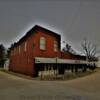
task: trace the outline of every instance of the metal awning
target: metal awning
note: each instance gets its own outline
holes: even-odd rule
[[[47,58],[39,57],[35,57],[35,63],[56,63],[56,59],[54,58]]]
[[[51,63],[55,64],[53,63],[64,64],[88,64],[88,62],[87,61],[79,60],[66,59],[54,58],[47,58],[39,57],[35,57],[35,61],[36,65],[38,63],[49,63],[53,64]]]

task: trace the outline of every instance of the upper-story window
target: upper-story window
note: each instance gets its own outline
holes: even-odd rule
[[[56,41],[54,41],[54,51],[57,52],[58,50],[58,42]]]
[[[11,52],[11,55],[13,55],[13,49]]]
[[[44,37],[40,37],[40,49],[42,50],[46,50],[46,39]]]
[[[28,50],[27,49],[27,42],[25,42],[24,47],[24,51]]]
[[[16,46],[14,49],[14,56],[16,53]]]
[[[16,53],[16,48],[14,48],[12,52],[12,55],[15,55]]]
[[[19,46],[19,54],[21,50],[21,46]]]

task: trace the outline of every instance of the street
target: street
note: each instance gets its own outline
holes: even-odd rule
[[[100,100],[100,71],[97,72],[91,75],[76,79],[67,81],[48,81],[32,80],[15,76],[11,74],[10,74],[0,71],[0,100]]]

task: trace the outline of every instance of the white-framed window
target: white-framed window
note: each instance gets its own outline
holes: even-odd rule
[[[25,42],[24,47],[24,51],[28,50],[27,49],[27,42]]]
[[[21,46],[19,46],[19,54],[21,50]]]
[[[11,52],[11,55],[13,55],[13,49]]]
[[[54,41],[54,51],[57,52],[58,50],[58,42],[56,41]]]
[[[14,56],[16,53],[16,46],[14,49]]]
[[[13,48],[12,52],[11,50],[11,55],[15,55],[15,48]]]
[[[45,37],[40,37],[40,49],[42,50],[46,50],[46,41]]]

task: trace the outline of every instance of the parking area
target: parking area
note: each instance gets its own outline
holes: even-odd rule
[[[91,75],[76,79],[67,81],[46,81],[36,80],[32,79],[32,80],[24,78],[23,78],[10,74],[0,71],[0,98],[3,100],[100,100],[100,71],[97,72]]]

